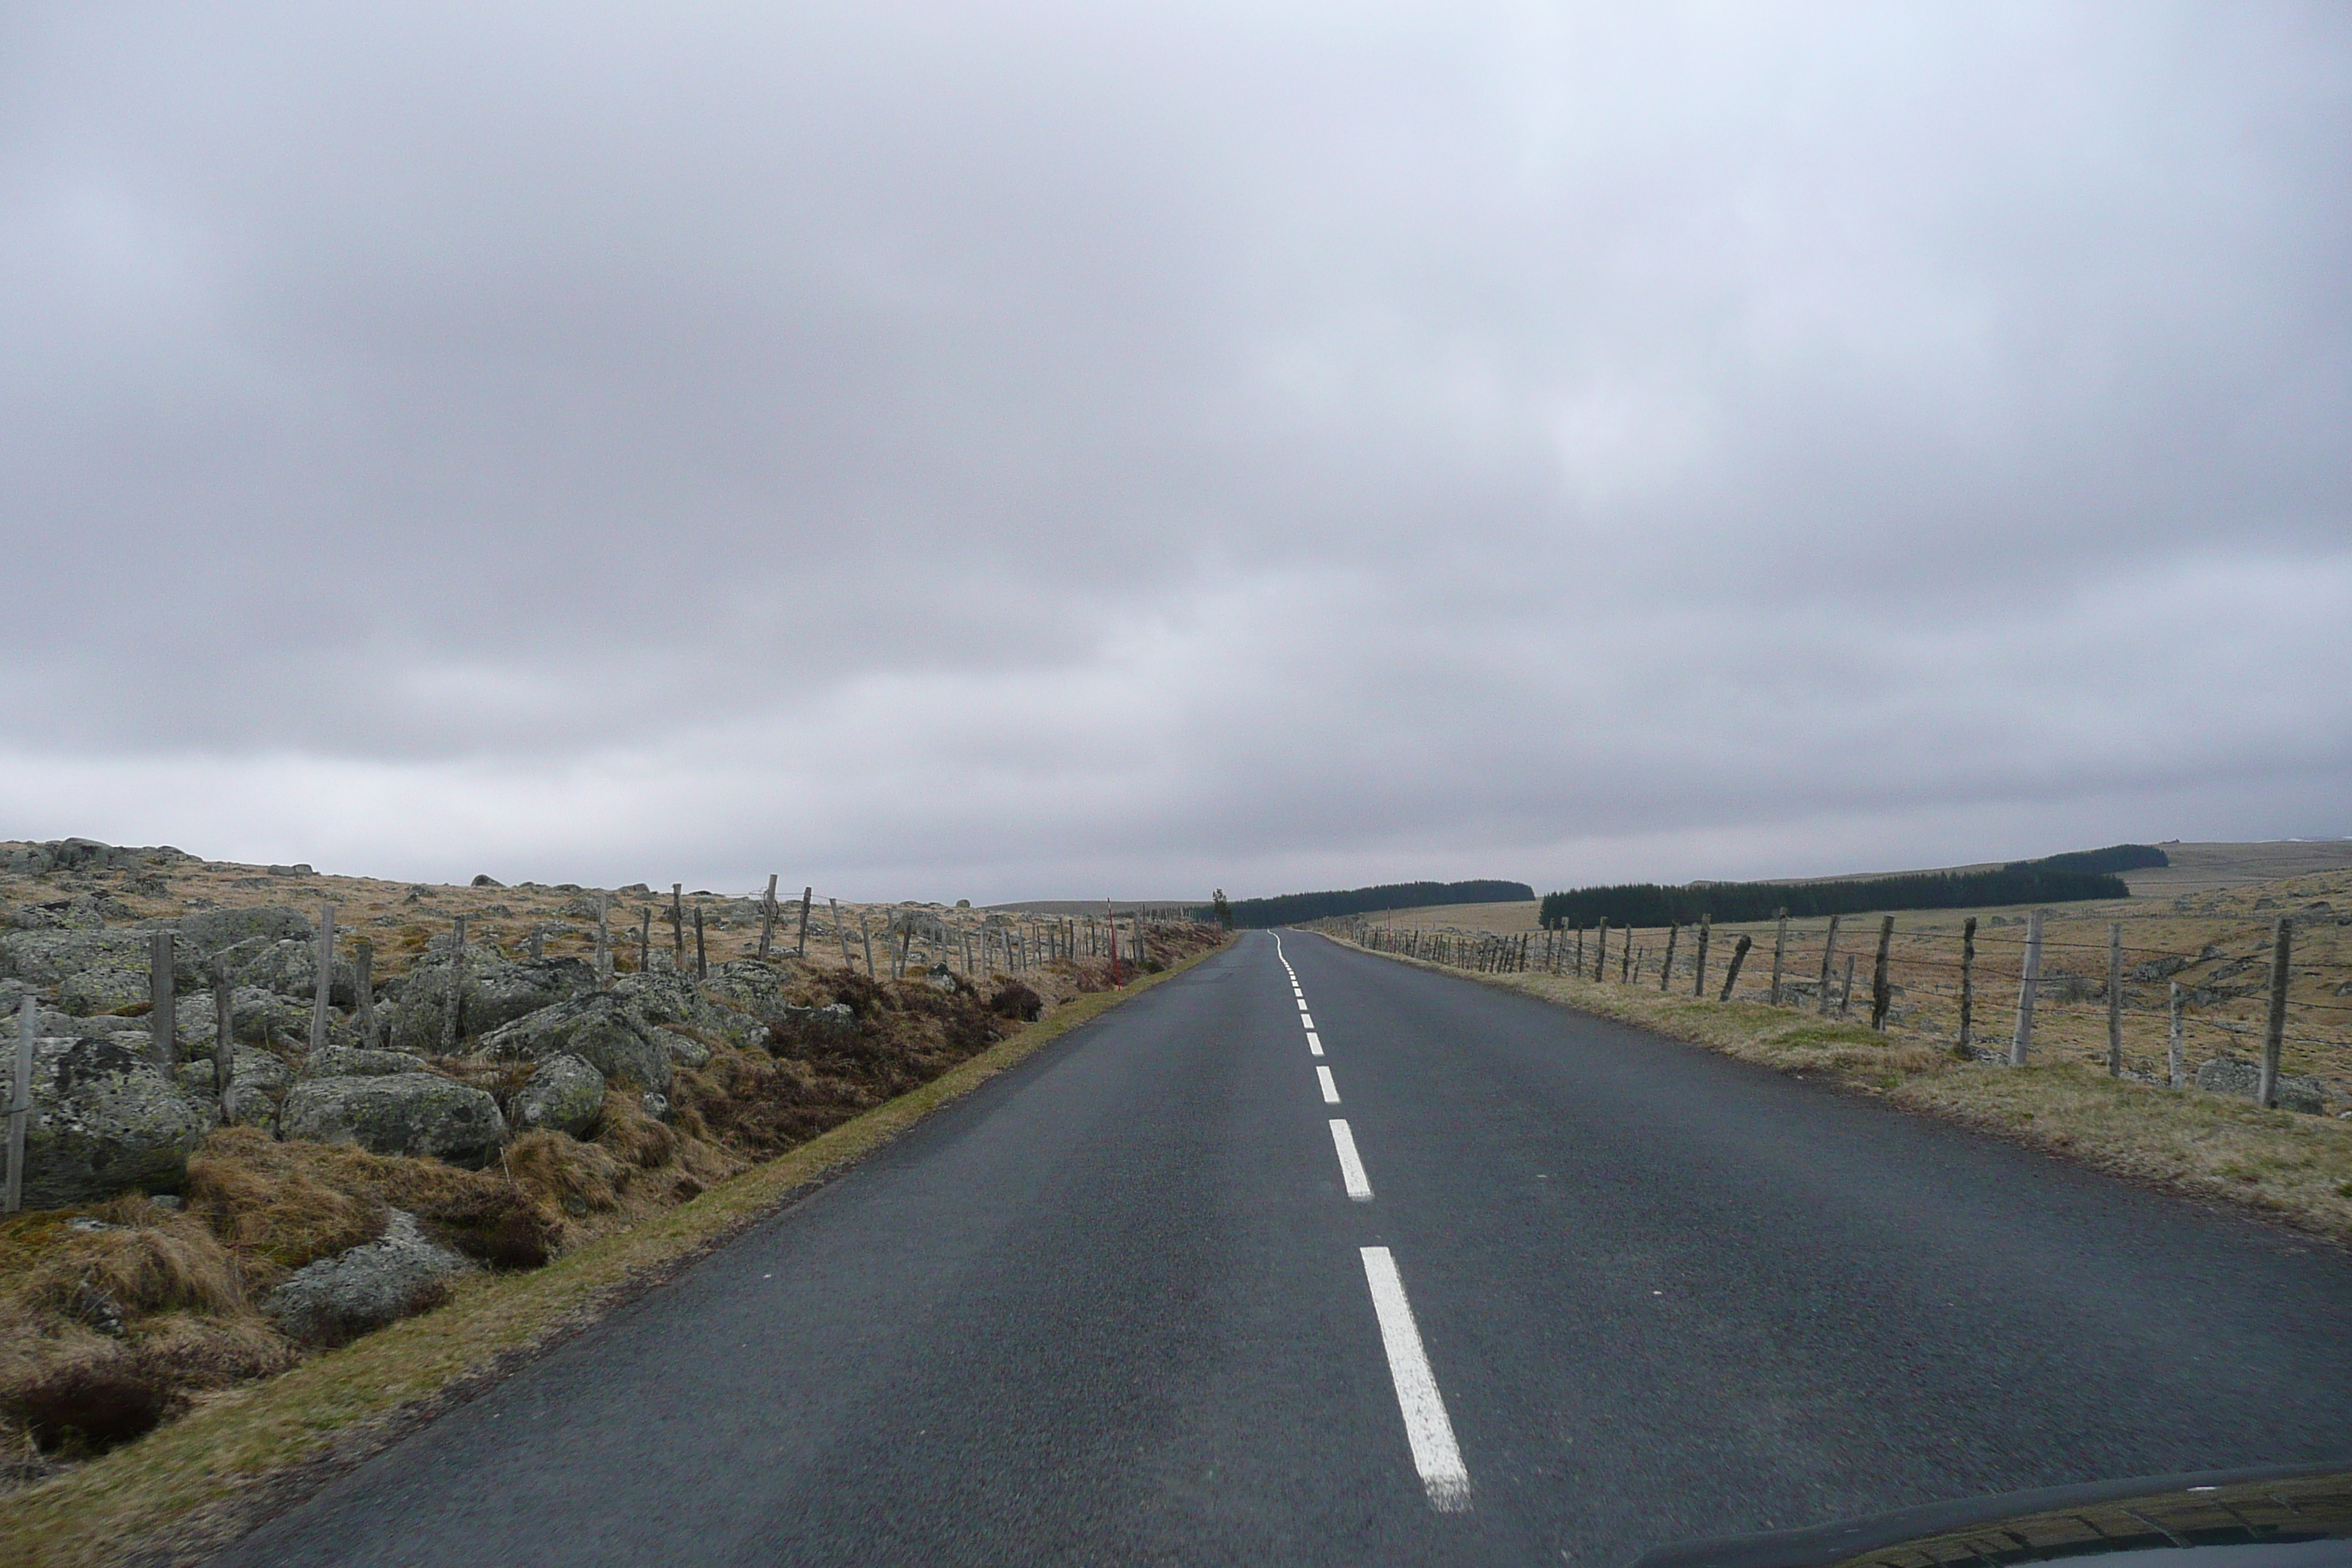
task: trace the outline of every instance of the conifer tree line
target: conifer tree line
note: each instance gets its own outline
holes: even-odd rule
[[[1371,911],[1458,904],[1534,900],[1536,895],[1530,884],[1498,880],[1466,880],[1454,883],[1417,882],[1234,900],[1230,904],[1231,923],[1244,929],[1259,929]],[[1223,918],[1204,910],[1202,918]]]
[[[2111,900],[2130,896],[2119,871],[2168,865],[2163,850],[2147,845],[2118,845],[2105,849],[2072,852],[1975,871],[1930,872],[1864,879],[1801,882],[1698,883],[1675,887],[1643,882],[1552,892],[1544,898],[1539,917],[1544,927],[1591,926],[1604,918],[1617,927],[1653,927],[1696,923],[1703,915],[1725,923],[1769,920],[1781,910],[1797,919],[1848,913]]]

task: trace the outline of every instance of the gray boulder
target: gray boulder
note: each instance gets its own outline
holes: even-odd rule
[[[649,973],[634,973],[618,979],[612,994],[633,1004],[646,1022],[656,1026],[738,1036],[747,1034],[753,1020],[708,995],[690,976],[670,972],[656,971]]]
[[[425,1059],[410,1054],[377,1049],[340,1047],[328,1047],[310,1055],[302,1067],[301,1077],[310,1079],[377,1077],[425,1072],[429,1068]]]
[[[553,1005],[592,994],[597,989],[593,968],[582,959],[552,957],[514,962],[469,943],[463,994],[462,1033],[468,1038],[487,1034],[504,1025]],[[397,1049],[433,1052],[441,1050],[449,1001],[450,970],[445,959],[426,963],[409,973],[391,994],[391,1045]]]
[[[173,847],[115,847],[88,838],[72,837],[56,841],[0,844],[0,870],[34,876],[58,870],[84,872],[169,865],[193,858]]]
[[[311,1001],[316,994],[318,957],[316,940],[278,939],[257,936],[219,948],[202,965],[209,975],[226,970],[237,988],[256,987],[289,998]],[[349,1008],[356,1004],[356,971],[352,962],[338,954],[331,968],[330,1005]]]
[[[144,964],[135,970],[113,965],[100,965],[82,970],[65,978],[58,988],[60,1005],[71,1013],[82,1016],[110,1013],[152,1000],[151,975]]]
[[[310,1005],[255,986],[236,986],[231,994],[233,1039],[246,1044],[265,1045],[275,1043],[308,1045]],[[216,1016],[213,991],[205,990],[181,995],[176,1006],[177,1034],[183,1057],[209,1057],[215,1030]]]
[[[232,1048],[232,1085],[247,1085],[273,1095],[287,1089],[294,1079],[294,1070],[282,1058],[265,1050],[239,1046]],[[173,1079],[184,1092],[207,1099],[215,1093],[215,1065],[208,1055],[185,1060],[173,1069]]]
[[[2222,1056],[2200,1065],[2194,1079],[2199,1089],[2254,1099],[2259,1089],[2260,1068],[2255,1062]],[[2327,1091],[2323,1082],[2315,1076],[2281,1074],[2276,1082],[2276,1100],[2279,1109],[2315,1115],[2326,1113]]]
[[[382,1237],[311,1263],[294,1273],[264,1300],[261,1310],[289,1338],[314,1344],[339,1344],[441,1302],[453,1278],[469,1271],[474,1266],[459,1254],[429,1241],[412,1215],[392,1208]]]
[[[563,1053],[541,1061],[524,1088],[509,1101],[512,1123],[518,1132],[538,1130],[559,1131],[575,1137],[584,1136],[602,1114],[605,1092],[605,1077],[577,1054]]]
[[[772,1018],[771,1037],[765,1042],[772,1052],[788,1052],[795,1047],[829,1047],[846,1043],[858,1036],[858,1026],[853,1010],[845,1004],[836,1003],[816,1007],[782,1006]]]
[[[27,1118],[25,1205],[38,1210],[97,1201],[128,1191],[177,1191],[184,1178],[186,1158],[215,1122],[214,1109],[151,1065],[132,1040],[48,1038],[36,1041],[31,1115]]]
[[[87,970],[101,967],[147,973],[151,942],[146,932],[125,930],[53,930],[14,931],[0,939],[0,971],[44,988],[55,985]]]
[[[283,941],[312,942],[316,931],[310,919],[296,910],[283,907],[213,909],[184,916],[177,921],[178,945],[194,956],[208,957],[228,948],[251,942],[266,945]]]
[[[506,1124],[492,1097],[483,1091],[430,1073],[404,1073],[383,1076],[324,1078],[298,1083],[288,1094],[280,1111],[280,1136],[289,1140],[352,1143],[377,1154],[437,1158],[455,1165],[478,1169],[495,1158],[506,1139]]]
[[[707,1065],[711,1054],[710,1047],[699,1041],[667,1029],[654,1026],[647,1028],[647,1037],[668,1055],[675,1066],[695,1071]]]
[[[559,1003],[512,1021],[482,1038],[477,1048],[492,1059],[541,1061],[566,1052],[579,1057],[609,1079],[629,1079],[645,1089],[667,1091],[671,1081],[672,1059],[669,1051],[654,1037],[656,1029],[634,1003],[609,993]]]
[[[775,963],[762,963],[754,959],[731,961],[714,967],[702,989],[709,994],[733,1006],[726,1010],[734,1016],[719,1026],[731,1030],[747,1027],[750,1021],[776,1016],[787,1005],[785,993],[794,975]]]

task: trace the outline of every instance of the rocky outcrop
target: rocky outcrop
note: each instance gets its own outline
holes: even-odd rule
[[[518,1133],[543,1130],[583,1138],[602,1115],[606,1087],[604,1075],[582,1057],[565,1052],[541,1061],[528,1084],[509,1100],[510,1122]]]
[[[506,1123],[492,1097],[483,1091],[431,1073],[403,1073],[382,1076],[322,1078],[299,1082],[288,1094],[280,1112],[280,1136],[289,1140],[352,1143],[378,1154],[435,1157],[455,1165],[478,1169],[495,1159],[506,1138]]]
[[[543,1060],[567,1053],[577,1056],[607,1079],[630,1080],[641,1089],[667,1093],[671,1079],[673,1058],[637,1005],[616,994],[605,994],[559,1003],[507,1024],[478,1041],[478,1051],[495,1060]]]
[[[70,837],[56,841],[0,844],[0,871],[28,875],[40,875],[55,871],[92,871],[166,866],[193,858],[181,850],[168,846],[138,847],[110,846],[94,839]]]
[[[316,931],[309,918],[294,909],[275,906],[256,908],[226,908],[200,911],[184,916],[176,923],[178,945],[194,957],[209,957],[226,949],[250,942],[268,944],[284,941],[314,942]]]
[[[24,1204],[31,1210],[98,1201],[126,1191],[177,1192],[184,1177],[186,1158],[215,1122],[214,1109],[150,1064],[135,1044],[110,1038],[37,1040],[33,1079],[33,1106],[27,1123]]]
[[[257,936],[224,946],[201,962],[204,973],[215,976],[225,970],[237,988],[258,988],[281,996],[307,1001],[316,998],[318,955],[316,940],[279,939]],[[330,1000],[332,1006],[349,1008],[356,1004],[356,970],[352,961],[338,954],[331,968]]]
[[[149,933],[126,930],[45,930],[14,931],[0,939],[0,972],[41,987],[54,986],[88,970],[105,968],[131,971],[143,975],[149,967],[151,948]]]
[[[461,1028],[466,1038],[486,1035],[509,1023],[559,1003],[593,994],[597,986],[593,969],[581,959],[555,957],[513,962],[470,944],[462,999]],[[390,1045],[396,1049],[434,1053],[442,1049],[449,1003],[450,969],[446,961],[424,964],[404,978],[392,996]]]
[[[424,1058],[410,1054],[383,1050],[344,1047],[328,1047],[310,1055],[302,1065],[301,1076],[306,1079],[379,1077],[428,1071],[428,1066]]]
[[[691,977],[668,971],[625,975],[614,984],[612,994],[634,1006],[646,1024],[676,1029],[682,1028],[738,1037],[747,1035],[754,1021],[709,995]],[[719,976],[722,986],[733,976]],[[743,967],[729,965],[721,970]]]
[[[67,977],[58,987],[59,1005],[72,1014],[84,1016],[107,1014],[151,1001],[151,976],[144,964],[137,969],[105,964],[85,969]]]
[[[378,1239],[313,1262],[296,1271],[264,1300],[261,1310],[289,1337],[311,1344],[335,1345],[441,1302],[452,1279],[474,1268],[467,1258],[427,1239],[413,1215],[394,1208],[388,1212],[384,1232]]]
[[[2254,1099],[2259,1088],[2260,1066],[2252,1061],[2221,1056],[2200,1065],[2195,1076],[2196,1086],[2204,1090]],[[2315,1076],[2281,1074],[2276,1082],[2276,1102],[2279,1109],[2317,1115],[2326,1113],[2327,1095],[2325,1084]]]

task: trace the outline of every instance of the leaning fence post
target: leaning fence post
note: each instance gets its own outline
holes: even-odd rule
[[[228,1095],[234,1074],[234,1021],[233,989],[226,966],[221,965],[215,984],[215,1031],[213,1051],[216,1095],[224,1123],[228,1120]]]
[[[769,960],[772,948],[772,935],[777,911],[775,894],[779,874],[772,873],[768,880],[762,903],[761,919],[761,932],[757,953],[758,959],[764,963]]]
[[[331,973],[334,950],[334,921],[333,905],[321,904],[320,913],[316,953],[317,972],[310,1034],[310,1052],[315,1054],[325,1049],[331,1001]]]
[[[1668,990],[1679,932],[1679,922],[1670,922],[1669,931],[1660,974],[1659,988],[1662,994]]]
[[[1837,1016],[1843,1017],[1848,1016],[1851,1003],[1854,971],[1857,961],[1856,955],[1849,954],[1846,959]]]
[[[684,931],[684,916],[682,901],[682,883],[674,883],[669,918],[673,930],[674,970],[682,973],[685,968]]]
[[[1752,945],[1752,936],[1743,932],[1738,939],[1722,986],[1718,1001],[1727,1002],[1730,999],[1743,963]]]
[[[2175,1089],[2185,1088],[2185,1068],[2181,989],[2178,981],[2169,982],[2168,1012],[2168,1060],[2169,1087]]]
[[[642,907],[638,946],[639,950],[637,967],[641,973],[650,972],[650,930],[654,914],[652,906]]]
[[[1630,984],[1633,977],[1633,952],[1632,943],[1632,935],[1630,928],[1622,933],[1621,943],[1621,967],[1620,984]]]
[[[867,912],[861,909],[860,913],[861,933],[864,945],[866,972],[870,978],[878,978],[875,972],[870,924]]]
[[[829,908],[842,958],[844,971],[855,973],[856,966],[846,942],[845,925],[842,919],[837,899],[829,897]],[[983,939],[982,946],[983,963],[985,963],[986,943]]]
[[[2021,973],[2015,1027],[2010,1051],[2010,1065],[2016,1068],[2025,1066],[2030,1048],[2041,964],[2043,911],[2036,910],[2030,914]]]
[[[805,961],[807,938],[813,898],[813,886],[804,886],[795,956]]]
[[[1594,983],[1601,983],[1605,978],[1605,969],[1607,954],[1608,918],[1604,915],[1599,919],[1596,936],[1596,952],[1593,976]]]
[[[450,988],[445,1016],[443,1035],[445,1054],[455,1055],[462,1036],[462,1006],[466,956],[466,917],[461,914],[454,918],[450,969]]]
[[[1895,915],[1883,915],[1874,965],[1871,1028],[1883,1033],[1891,1001],[1889,973],[1890,948]]]
[[[159,1069],[168,1073],[174,1063],[175,1017],[173,931],[161,929],[151,935],[151,1059]]]
[[[2121,1009],[2122,967],[2121,922],[2110,921],[2108,928],[2107,1023],[2107,1070],[2111,1078],[2120,1078],[2123,1065]]]
[[[373,942],[362,938],[355,943],[355,1001],[357,1007],[357,1019],[362,1046],[366,1048],[374,1048],[377,1042],[372,969],[373,963]]]
[[[1826,1016],[1829,1013],[1835,943],[1841,919],[1840,915],[1833,913],[1830,918],[1819,980],[1820,992],[1818,999],[1817,1016]]]
[[[1976,954],[1977,917],[1970,916],[1964,921],[1959,980],[1958,1049],[1964,1055],[1970,1050],[1973,1021],[1973,965]]]
[[[29,990],[21,997],[18,1032],[13,1064],[6,1129],[7,1179],[5,1193],[5,1211],[11,1214],[21,1211],[27,1119],[30,1109],[30,1083],[37,1027],[37,1002]]]
[[[1772,967],[1768,1001],[1768,1005],[1776,1007],[1782,1004],[1782,979],[1788,931],[1788,913],[1785,907],[1775,910],[1776,929]]]
[[[708,978],[707,951],[703,906],[698,901],[693,910],[696,942],[696,974],[698,981]]]
[[[1703,912],[1698,929],[1696,960],[1696,979],[1692,994],[1696,997],[1703,997],[1706,990],[1706,979],[1711,934],[1711,912]]]
[[[2257,1103],[2264,1108],[2275,1108],[2288,992],[2292,924],[2283,914],[2275,920],[2269,991],[2269,1003],[2257,1092]]]

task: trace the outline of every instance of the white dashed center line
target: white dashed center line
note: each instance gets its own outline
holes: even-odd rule
[[[1324,1055],[1318,1035],[1311,1031],[1306,1036],[1311,1055],[1318,1058]]]
[[[1370,1202],[1373,1194],[1347,1121],[1335,1119],[1328,1122],[1343,1176],[1343,1183],[1348,1196],[1354,1201]]]
[[[1460,1511],[1469,1507],[1470,1481],[1392,1257],[1386,1247],[1368,1247],[1360,1249],[1413,1460],[1433,1507],[1445,1512]]]
[[[1340,1104],[1340,1098],[1329,1067],[1318,1064],[1315,1068],[1325,1104]]]
[[[1302,1012],[1301,1016],[1301,1022],[1306,1030],[1311,1033],[1315,1031],[1316,1026],[1312,1016]]]

